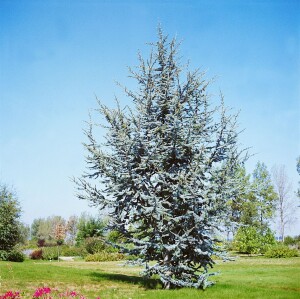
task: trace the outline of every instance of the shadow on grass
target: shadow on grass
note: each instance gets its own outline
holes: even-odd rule
[[[149,279],[141,277],[128,275],[111,273],[97,272],[92,272],[92,273],[88,275],[90,276],[95,280],[99,281],[106,280],[122,282],[126,283],[135,284],[142,286],[147,289],[161,289],[162,285],[159,279],[157,279],[149,278]]]

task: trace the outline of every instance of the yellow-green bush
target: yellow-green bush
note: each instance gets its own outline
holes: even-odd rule
[[[233,248],[237,251],[241,253],[256,254],[264,254],[268,249],[276,244],[275,236],[272,231],[268,228],[262,233],[257,227],[249,226],[244,226],[239,228],[235,236],[233,243]]]
[[[113,261],[117,261],[125,259],[125,255],[117,252],[112,252],[100,251],[102,252],[87,255],[85,259],[86,262],[96,262]]]
[[[71,246],[73,247],[66,246],[62,246],[60,253],[60,256],[78,256],[85,257],[88,253],[84,247],[83,246],[79,247]]]
[[[55,247],[44,247],[42,253],[43,251],[42,256],[42,258],[45,260],[57,260],[58,258],[59,253],[60,255],[59,250],[59,249],[56,245]]]
[[[284,258],[295,257],[299,256],[299,253],[297,249],[293,248],[289,248],[288,246],[282,245],[278,245],[270,248],[269,248],[265,254],[266,257],[271,258]]]

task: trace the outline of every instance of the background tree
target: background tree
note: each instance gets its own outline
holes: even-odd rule
[[[269,226],[269,222],[275,214],[277,197],[272,184],[271,177],[264,163],[258,162],[252,174],[252,181],[250,175],[246,175],[246,170],[244,166],[240,166],[234,175],[239,179],[240,187],[235,195],[233,192],[229,203],[230,217],[227,219],[228,227],[234,227],[231,230],[234,234],[239,226],[253,227],[256,232],[257,228],[262,234]]]
[[[276,206],[278,198],[273,186],[270,173],[269,173],[265,164],[264,163],[258,162],[253,172],[252,195],[251,193],[252,198],[251,200],[256,203],[257,211],[257,215],[256,222],[262,232],[266,230],[269,226],[269,220],[273,218],[276,210]]]
[[[240,152],[237,148],[236,115],[230,115],[224,105],[222,94],[220,106],[213,107],[207,90],[209,83],[199,71],[187,72],[186,80],[177,58],[177,45],[175,40],[170,41],[159,31],[159,40],[153,46],[153,50],[148,61],[141,58],[139,68],[130,69],[131,76],[136,79],[139,85],[136,92],[125,89],[126,94],[133,100],[134,108],[125,110],[119,107],[111,109],[99,103],[99,112],[107,121],[106,143],[100,144],[94,139],[93,124],[86,132],[89,141],[85,146],[89,154],[87,158],[89,172],[76,181],[81,191],[79,198],[88,200],[102,209],[108,208],[111,219],[110,228],[120,232],[135,247],[128,252],[139,255],[145,264],[145,276],[157,274],[166,289],[174,286],[204,288],[208,285],[208,268],[214,266],[213,255],[223,255],[216,242],[216,233],[227,212],[227,203],[238,184],[233,175],[240,159]],[[97,180],[99,184],[95,185],[91,180]],[[148,262],[155,261],[154,265]]]
[[[8,187],[4,185],[0,185],[0,250],[9,251],[19,242],[20,238],[20,224],[19,219],[21,214],[21,210],[19,202],[16,197],[15,193],[11,191]]]
[[[82,214],[78,221],[77,230],[76,242],[78,245],[82,243],[85,239],[89,238],[93,238],[102,237],[104,234],[104,230],[106,226],[106,223],[99,217],[94,217],[90,215]]]
[[[35,219],[34,219],[31,225],[31,239],[37,240],[38,238],[38,232],[40,224],[43,221],[42,218],[37,218]]]
[[[60,222],[55,225],[54,233],[54,237],[57,243],[57,245],[62,245],[64,241],[66,234],[66,229],[65,225],[61,222]]]
[[[19,225],[20,236],[19,243],[24,244],[24,245],[27,244],[30,238],[30,226],[26,224],[20,222]]]
[[[297,171],[300,176],[300,155],[297,160]],[[299,180],[298,185],[299,185],[297,194],[300,199],[300,182]]]
[[[65,225],[65,221],[66,222],[64,218],[60,216],[49,216],[51,217],[34,219],[32,224],[31,227],[31,232],[32,238],[37,240],[44,241],[40,243],[43,243],[48,242],[55,241],[55,230],[57,225],[60,224]]]
[[[274,215],[277,197],[274,191],[268,170],[263,163],[258,162],[252,176],[252,180],[250,180],[250,175],[247,175],[244,167],[240,167],[236,173],[242,183],[240,188],[237,194],[232,194],[232,199],[229,201],[231,214],[228,220],[231,225],[235,224],[234,228],[239,230],[233,232],[233,247],[239,252],[251,254],[256,253],[265,253],[268,248],[276,243],[274,234],[269,227],[270,221]]]
[[[74,215],[73,215],[71,216],[70,216],[66,224],[66,240],[70,245],[74,245],[78,230],[78,217]]]
[[[286,226],[290,224],[294,221],[294,215],[296,207],[295,201],[293,200],[292,185],[286,173],[284,164],[279,166],[274,166],[272,170],[273,174],[273,180],[276,193],[278,197],[277,210],[279,221],[279,227],[280,235],[282,242],[284,242],[285,232]]]
[[[50,219],[50,217],[46,218],[42,218],[34,219],[32,224],[31,227],[31,234],[33,239],[40,240],[44,240],[44,242],[48,241],[52,239],[52,225]]]
[[[240,188],[236,189],[236,193],[232,193],[229,202],[228,200],[229,210],[229,217],[225,219],[225,225],[227,233],[227,240],[229,240],[229,235],[231,232],[234,237],[240,225],[251,225],[253,217],[256,213],[256,206],[254,202],[250,200],[251,188],[250,175],[246,173],[246,169],[245,169],[244,165],[240,165],[236,170],[235,175],[239,184]]]

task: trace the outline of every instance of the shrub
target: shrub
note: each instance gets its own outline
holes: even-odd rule
[[[264,254],[269,249],[277,244],[276,239],[274,233],[270,230],[272,229],[267,228],[265,232],[262,234],[260,234],[260,240],[261,244],[260,253]]]
[[[43,251],[42,249],[36,249],[38,250],[34,250],[30,255],[30,258],[34,260],[37,260],[42,259]]]
[[[234,243],[233,241],[224,241],[223,244],[224,247],[227,252],[229,251],[233,251],[235,250]]]
[[[110,242],[115,243],[121,243],[126,240],[125,239],[123,235],[120,232],[113,230],[109,232],[107,236],[107,240]]]
[[[45,240],[43,239],[38,239],[37,242],[37,246],[40,247],[44,247],[45,245]]]
[[[76,240],[76,244],[79,245],[83,243],[87,238],[95,238],[103,236],[104,229],[106,226],[106,222],[99,218],[95,218],[91,216],[87,216],[87,217],[84,216],[79,219],[78,226],[77,225],[78,230]]]
[[[64,240],[63,239],[59,239],[56,241],[57,245],[61,245],[60,246],[64,244]]]
[[[85,259],[86,262],[96,262],[113,261],[117,261],[125,259],[125,255],[117,252],[109,252],[103,251],[101,252],[87,255]]]
[[[257,231],[254,227],[240,227],[238,230],[236,235],[234,239],[234,247],[238,252],[243,253],[247,253],[251,254],[255,253],[259,253],[260,244],[259,239],[259,235]]]
[[[284,245],[290,246],[288,245],[295,245],[297,242],[296,238],[294,238],[290,236],[286,236],[284,239],[284,243],[283,241]]]
[[[260,232],[258,228],[249,226],[245,226],[239,228],[236,235],[234,239],[233,245],[236,250],[241,253],[255,254],[264,253],[272,246],[276,244],[276,241],[273,233],[269,228],[263,233]]]
[[[300,242],[300,235],[295,236],[294,238],[296,242]]]
[[[57,244],[57,241],[50,240],[52,241],[47,241],[44,246],[45,247],[54,247],[60,244]]]
[[[0,250],[0,261],[7,261],[8,253],[8,252],[4,250]]]
[[[59,248],[57,247],[44,247],[43,249],[42,258],[45,260],[57,260],[58,258],[59,252]]]
[[[266,257],[271,258],[284,258],[295,257],[299,256],[298,250],[289,248],[288,246],[282,245],[278,245],[270,248],[265,254]]]
[[[19,262],[23,262],[25,258],[25,255],[19,251],[14,249],[10,251],[8,251],[0,250],[0,261],[6,261]]]
[[[142,257],[135,255],[127,255],[125,256],[126,260],[131,261],[137,261]]]
[[[60,255],[63,256],[79,256],[84,257],[88,254],[85,248],[83,247],[70,247],[64,246],[61,248],[61,252]]]
[[[98,238],[86,238],[85,241],[84,246],[86,250],[89,254],[93,254],[98,253],[106,249],[107,245],[103,241]]]
[[[15,250],[11,250],[13,251],[8,252],[7,260],[13,262],[23,262],[25,258],[25,256],[22,252]]]

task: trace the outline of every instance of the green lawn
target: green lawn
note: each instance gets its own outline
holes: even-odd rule
[[[219,262],[214,269],[220,270],[221,274],[212,278],[218,284],[205,290],[183,289],[167,291],[159,289],[159,283],[155,280],[145,281],[138,276],[140,267],[121,266],[119,262],[88,263],[84,262],[38,262],[28,261],[21,263],[0,262],[0,295],[8,290],[22,290],[30,297],[36,287],[43,286],[55,287],[62,291],[68,290],[75,290],[90,298],[95,298],[100,295],[101,299],[142,298],[164,299],[189,298],[215,298],[219,299],[228,298],[256,298],[260,299],[267,298],[275,299],[300,298],[300,258],[279,259],[251,258],[244,257],[232,262],[223,263]]]

